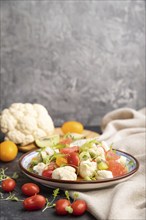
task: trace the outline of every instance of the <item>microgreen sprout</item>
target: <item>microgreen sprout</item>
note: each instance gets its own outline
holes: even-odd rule
[[[66,197],[68,201],[69,200],[70,203],[70,198],[69,193],[66,189],[65,194]]]
[[[16,202],[21,201],[25,201],[23,200],[22,200],[15,196],[15,194],[10,192],[8,197],[4,198],[3,193],[0,193],[0,200],[5,200],[18,201]]]
[[[80,195],[76,192],[74,192],[73,195],[73,200],[75,201],[79,196]],[[65,194],[65,195],[68,201],[69,200],[71,203],[70,199],[70,196],[68,191],[66,189]]]
[[[114,150],[113,149],[113,143],[111,143],[109,147],[110,147],[110,151]]]
[[[18,179],[19,177],[18,173],[16,172],[14,172],[12,176],[13,179]]]
[[[10,178],[10,176],[6,175],[5,172],[8,168],[0,168],[0,181],[2,181],[8,178]],[[20,176],[16,173],[18,172],[14,172],[11,178],[16,179]]]
[[[73,194],[73,200],[75,201],[79,196],[79,194],[75,192]]]
[[[49,201],[46,197],[46,205],[44,209],[42,211],[43,213],[46,209],[50,208],[55,207],[55,203],[54,202],[59,193],[59,188],[58,188],[54,190],[53,193],[53,198],[51,202],[49,202]]]
[[[9,177],[5,174],[5,171],[9,168],[0,168],[0,181],[2,181],[7,178]]]

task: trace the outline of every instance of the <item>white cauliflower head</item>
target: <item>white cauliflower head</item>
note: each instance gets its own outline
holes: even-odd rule
[[[13,103],[9,108],[5,109],[1,112],[0,121],[1,128],[1,132],[5,134],[5,138],[6,140],[10,140],[17,144],[26,145],[33,142],[36,139],[52,134],[54,131],[54,125],[52,119],[48,113],[45,107],[39,104],[35,104],[25,103],[27,104],[19,103]]]

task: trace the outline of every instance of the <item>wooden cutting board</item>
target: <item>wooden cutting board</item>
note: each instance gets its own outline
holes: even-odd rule
[[[27,152],[34,149],[38,149],[36,145],[34,144],[36,143],[31,143],[31,144],[24,146],[18,146],[19,151],[26,152]],[[84,135],[85,135],[86,138],[93,138],[99,136],[99,133],[97,133],[93,131],[84,129],[82,133]],[[55,128],[54,134],[64,135],[63,134],[63,133],[61,129],[62,128]]]

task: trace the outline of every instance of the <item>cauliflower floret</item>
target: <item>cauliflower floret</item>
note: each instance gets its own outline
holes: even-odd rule
[[[20,130],[20,131],[22,130],[24,134],[32,134],[34,130],[35,131],[37,128],[37,126],[36,119],[32,117],[27,115],[28,116],[24,116],[24,117],[19,119],[17,125],[16,124],[16,129]]]
[[[76,172],[75,168],[74,168],[70,166],[66,166],[64,167],[60,167],[55,169],[52,173],[52,177],[53,179],[66,180],[77,180],[77,174],[74,172]]]
[[[96,179],[100,179],[113,178],[113,176],[111,171],[103,170],[98,170],[96,175]]]
[[[46,109],[43,105],[37,104],[33,104],[33,107],[35,111],[37,114],[37,116],[42,115],[40,114],[44,115],[48,115],[48,113]]]
[[[116,161],[118,162],[122,165],[125,166],[127,162],[127,158],[124,156],[120,156],[120,158]]]
[[[48,114],[47,118],[45,115],[42,115],[38,117],[37,120],[37,125],[40,129],[44,129],[45,130],[47,134],[52,134],[54,130],[54,125],[52,120],[50,116]]]
[[[97,146],[94,144],[91,149],[90,147],[88,151],[91,155],[91,156],[95,157],[102,156],[104,159],[105,155],[103,148],[99,146]]]
[[[81,161],[80,165],[79,166],[79,173],[82,178],[89,178],[87,177],[91,178],[95,173],[97,169],[97,163],[89,160],[85,160],[87,161]]]
[[[26,145],[29,143],[35,142],[33,141],[35,140],[33,136],[33,135],[30,134],[29,136],[29,134],[25,136],[25,139],[23,144]]]
[[[16,124],[17,126],[17,121],[9,111],[10,110],[6,109],[2,111],[3,118],[2,116],[0,119],[0,123],[2,132],[5,133],[6,133],[10,130],[16,129],[15,128]]]
[[[18,144],[22,142],[25,142],[25,135],[21,132],[15,129],[13,130],[8,132],[6,138],[4,139],[9,140],[14,140],[15,138],[15,143]]]
[[[37,117],[37,112],[35,110],[33,105],[29,103],[26,103],[25,106],[23,113],[24,111],[24,115],[28,115],[28,114],[33,117]]]
[[[10,109],[14,109],[15,111],[18,110],[22,109],[24,105],[23,103],[14,103],[8,108]]]
[[[38,163],[35,167],[34,165],[33,170],[34,171],[39,175],[42,175],[42,173],[45,169],[46,168],[46,164],[45,164],[41,162],[42,163]]]
[[[16,145],[17,144],[20,144],[22,141],[24,145],[28,143],[32,143],[34,141],[34,137],[31,135],[25,135],[21,132],[20,131],[15,129],[16,130],[13,130],[7,133],[7,137],[6,135],[5,140],[15,140]]]
[[[27,103],[26,104],[20,103],[13,103],[9,108],[5,109],[1,112],[0,120],[1,122],[1,132],[5,134],[5,139],[10,140],[17,144],[26,145],[33,142],[36,139],[52,134],[54,131],[54,125],[52,120],[45,107],[39,104],[35,104]]]
[[[39,128],[37,128],[33,133],[34,139],[41,139],[43,137],[47,136],[47,133],[43,130]]]

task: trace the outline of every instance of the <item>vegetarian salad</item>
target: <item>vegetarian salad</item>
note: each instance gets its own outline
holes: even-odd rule
[[[67,134],[62,136],[57,135],[47,138],[36,140],[36,143],[39,147],[37,156],[32,159],[28,167],[28,171],[40,175],[49,179],[68,180],[76,181],[85,180],[98,180],[116,177],[126,174],[128,171],[127,160],[125,156],[120,156],[116,150],[112,149],[112,145],[108,146],[106,142],[102,141],[102,142],[98,141],[98,138],[86,139],[81,135],[72,133]]]

